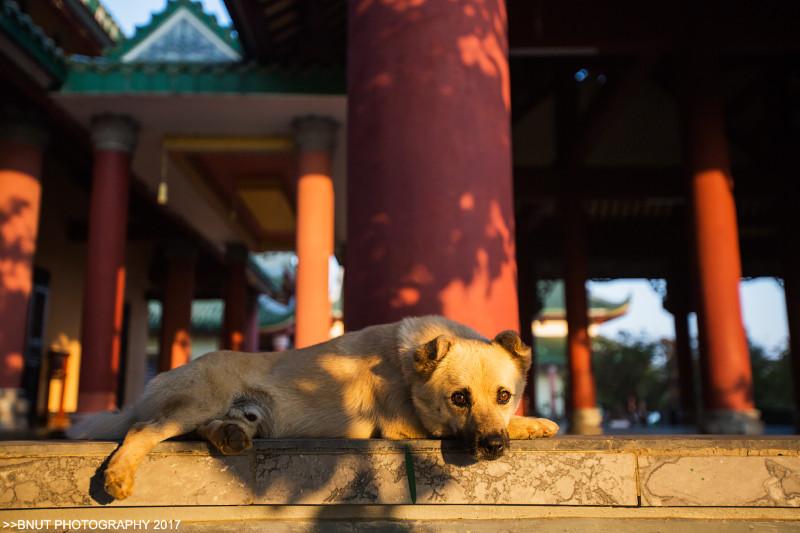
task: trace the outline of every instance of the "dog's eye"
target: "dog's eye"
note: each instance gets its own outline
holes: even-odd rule
[[[251,413],[246,413],[245,416],[246,419],[251,422],[255,422],[258,418],[255,414]]]
[[[467,398],[464,392],[459,392],[452,393],[451,400],[453,404],[459,407],[467,407]]]
[[[499,390],[497,396],[497,403],[500,404],[506,404],[510,401],[511,395],[507,390]]]

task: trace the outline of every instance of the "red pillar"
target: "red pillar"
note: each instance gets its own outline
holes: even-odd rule
[[[680,424],[694,424],[696,420],[696,410],[694,376],[694,369],[689,330],[689,320],[690,306],[689,283],[673,279],[669,281],[666,307],[669,312],[673,314],[675,328],[674,353],[677,370],[680,417]]]
[[[700,430],[711,433],[759,433],[762,429],[758,411],[754,409],[752,390],[752,376],[747,343],[742,319],[739,292],[741,269],[736,212],[725,131],[723,106],[717,85],[719,74],[713,62],[694,57],[690,61],[689,78],[692,82],[687,92],[687,154],[690,173],[697,265],[699,325],[703,348],[704,408]]]
[[[195,250],[183,246],[179,243],[173,243],[167,251],[167,271],[163,289],[161,334],[158,371],[164,372],[190,362],[192,349],[191,338],[191,312],[194,289],[196,254]]]
[[[570,433],[586,435],[602,433],[600,412],[596,404],[596,391],[591,358],[591,340],[589,332],[588,300],[586,286],[588,275],[585,229],[582,208],[578,199],[570,199],[563,204],[565,237],[565,302],[568,331],[567,338],[567,354],[569,370],[568,404],[567,409],[570,419]]]
[[[414,315],[441,314],[467,324],[487,336],[518,327],[515,248],[512,194],[510,120],[510,87],[507,51],[505,2],[494,0],[476,6],[452,2],[349,2],[347,244],[346,248],[345,319],[349,331]]]
[[[223,325],[221,335],[220,349],[243,351],[245,347],[245,340],[247,329],[248,292],[246,274],[248,249],[241,245],[229,245],[226,251],[226,269],[223,292],[224,310]]]
[[[296,250],[298,261],[296,280],[296,321],[295,346],[300,348],[326,341],[330,337],[331,317],[331,308],[328,285],[329,275],[329,260],[333,253],[334,241],[334,193],[331,175],[331,153],[334,147],[337,124],[334,120],[322,117],[311,116],[297,119],[293,122],[298,155],[297,210]]]
[[[82,321],[82,341],[78,411],[85,412],[108,410],[115,407],[120,354],[125,282],[125,255],[131,154],[135,145],[137,127],[130,118],[116,115],[101,115],[92,119],[92,140],[94,147],[94,160],[90,203],[88,247]]]
[[[3,116],[0,132],[0,427],[14,428],[20,421],[9,415],[17,408],[25,362],[24,358],[26,323],[33,280],[33,264],[38,230],[40,199],[40,180],[44,145],[46,141],[46,131],[39,125],[20,116]]]

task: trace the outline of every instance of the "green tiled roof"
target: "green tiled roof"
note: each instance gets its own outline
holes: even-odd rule
[[[14,0],[0,0],[0,30],[28,54],[43,68],[60,83],[66,76],[67,68],[63,52],[49,36],[38,26],[34,23],[30,16],[23,12]]]
[[[69,73],[61,91],[69,93],[286,93],[313,94],[344,94],[347,89],[344,69],[324,67],[290,68],[263,66],[256,63],[122,63],[110,60],[72,57],[69,63]]]
[[[191,320],[191,327],[192,333],[218,333],[221,329],[224,311],[224,304],[222,300],[215,299],[213,300],[196,300],[192,301]],[[267,332],[283,329],[291,325],[294,320],[294,303],[284,306],[277,302],[263,298],[259,300],[258,321],[260,331]],[[148,328],[151,333],[157,333],[161,329],[162,311],[161,301],[151,300],[148,303]]]
[[[548,282],[549,288],[545,296],[539,316],[553,319],[566,318],[563,281]],[[625,314],[630,304],[630,296],[624,300],[616,302],[589,295],[589,315],[591,319],[600,320],[605,320]]]

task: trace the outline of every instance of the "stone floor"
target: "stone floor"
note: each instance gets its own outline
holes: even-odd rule
[[[94,520],[181,520],[181,531],[306,531],[322,529],[333,531],[456,531],[536,530],[541,531],[704,531],[800,531],[800,441],[794,437],[614,437],[569,437],[513,443],[511,452],[497,461],[476,463],[454,443],[435,441],[262,440],[250,451],[234,456],[221,456],[200,442],[167,442],[159,446],[140,468],[133,496],[122,502],[112,501],[102,489],[102,467],[117,443],[56,441],[0,443],[0,521],[77,519]]]

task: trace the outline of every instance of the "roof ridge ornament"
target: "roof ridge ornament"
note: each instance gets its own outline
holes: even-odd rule
[[[148,23],[136,27],[134,34],[106,54],[107,59],[129,63],[216,63],[237,62],[242,59],[241,48],[232,26],[222,26],[214,14],[207,13],[200,2],[193,0],[168,0],[164,9],[153,13]]]

